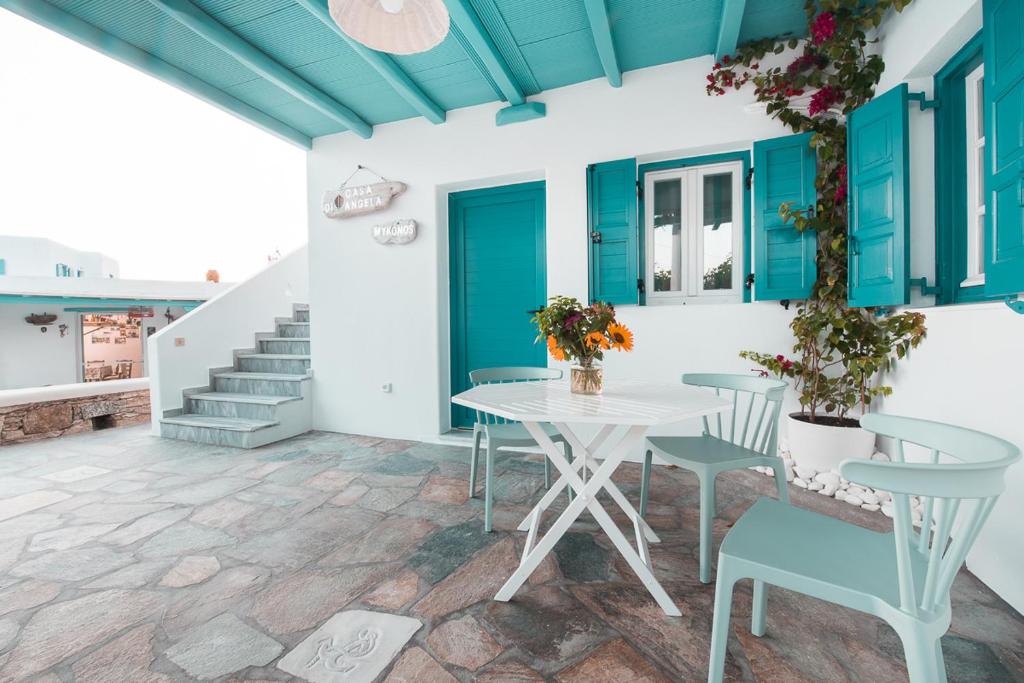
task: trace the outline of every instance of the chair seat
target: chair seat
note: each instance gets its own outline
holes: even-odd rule
[[[746,511],[728,532],[720,548],[721,555],[775,570],[786,578],[777,582],[759,575],[770,583],[834,601],[836,594],[830,587],[846,592],[848,606],[858,609],[868,609],[868,603],[856,598],[879,599],[897,608],[900,604],[898,585],[894,534],[877,532],[831,517],[767,498],[761,498]],[[912,549],[911,554],[916,592],[920,601],[927,569],[927,559]]]
[[[648,446],[669,463],[685,467],[691,465],[718,466],[752,459],[764,459],[766,455],[750,449],[712,436],[686,437],[665,436],[667,437],[651,437],[647,439]]]
[[[506,424],[488,424],[483,428],[488,439],[493,439],[509,446],[536,445],[536,441],[521,423],[508,423]],[[551,439],[556,442],[565,441],[563,437],[554,426],[548,423],[542,423],[541,426]]]

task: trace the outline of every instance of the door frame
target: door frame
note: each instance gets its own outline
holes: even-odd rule
[[[447,411],[449,429],[456,429],[454,417],[455,408],[450,399],[460,385],[459,377],[465,378],[468,373],[459,340],[464,339],[463,330],[464,322],[461,318],[459,303],[463,289],[455,279],[460,271],[460,251],[456,248],[462,236],[462,230],[456,205],[458,200],[496,198],[506,194],[540,191],[542,197],[539,220],[536,229],[538,233],[536,243],[537,290],[544,293],[537,305],[545,303],[547,299],[547,238],[546,229],[547,205],[546,180],[542,179],[459,191],[449,191],[447,199],[448,255],[448,326],[449,342],[448,346],[449,382],[446,400],[449,407]]]

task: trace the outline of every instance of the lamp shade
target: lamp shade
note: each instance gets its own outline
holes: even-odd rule
[[[328,0],[331,17],[348,36],[374,50],[401,55],[424,52],[441,43],[448,34],[450,19],[443,0]]]

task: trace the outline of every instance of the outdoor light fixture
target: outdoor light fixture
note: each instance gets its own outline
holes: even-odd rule
[[[424,52],[441,43],[448,34],[450,19],[443,0],[328,0],[331,17],[348,36],[372,49],[388,53],[404,55]]]

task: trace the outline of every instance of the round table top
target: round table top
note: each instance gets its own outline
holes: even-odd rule
[[[597,396],[573,394],[568,381],[538,381],[480,385],[452,397],[452,403],[519,422],[586,423],[625,425],[661,425],[721,412],[731,407],[731,402],[706,390],[676,382],[606,379],[603,393]]]

